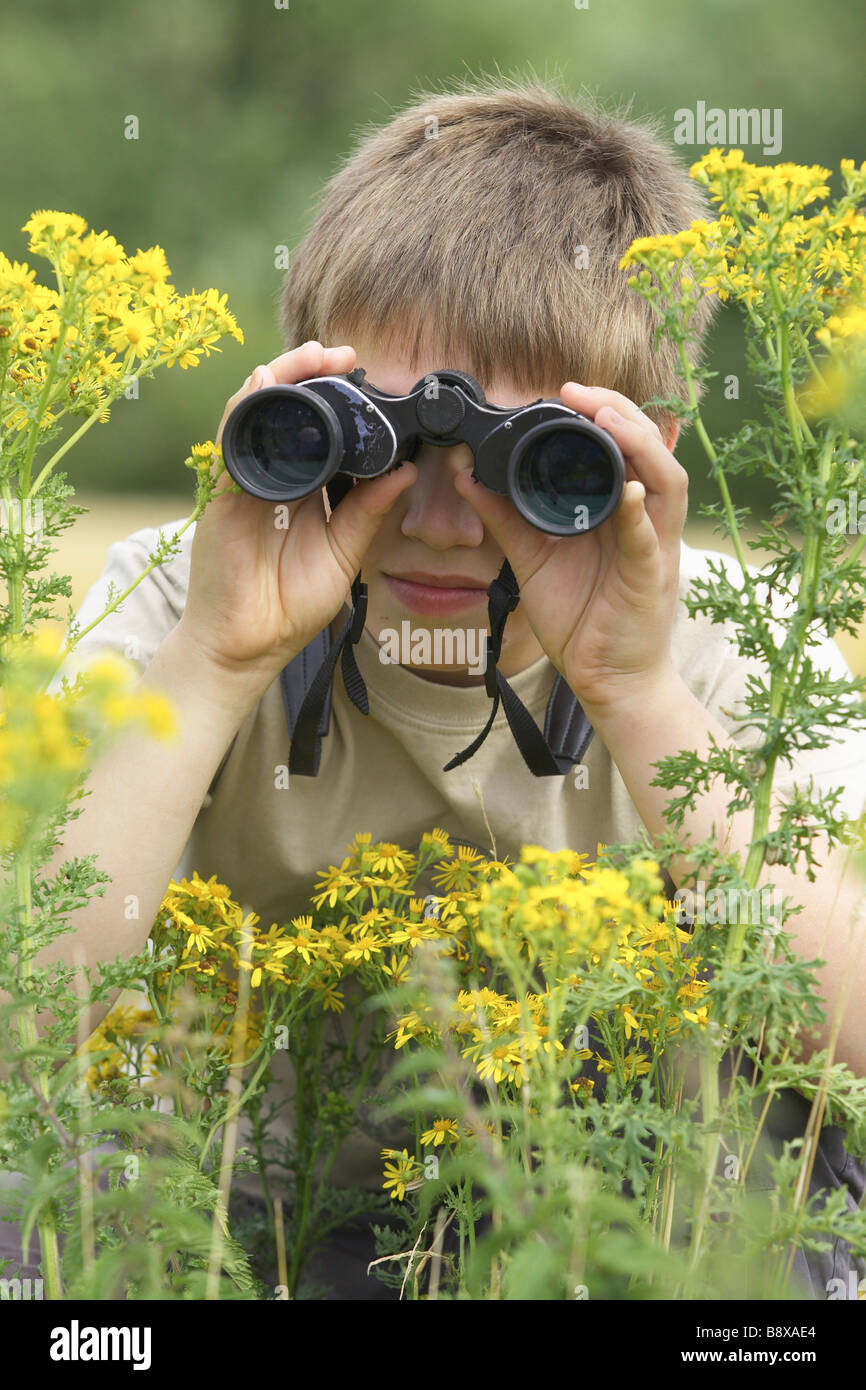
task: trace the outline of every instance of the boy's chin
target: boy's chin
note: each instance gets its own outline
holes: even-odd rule
[[[399,665],[421,678],[453,685],[469,685],[484,681],[488,628],[483,621],[444,621],[435,617],[422,617],[397,610],[389,612],[370,633],[379,647],[379,658],[383,665]]]

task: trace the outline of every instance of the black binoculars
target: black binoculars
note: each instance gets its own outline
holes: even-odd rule
[[[288,502],[310,496],[339,474],[360,479],[377,477],[415,455],[423,441],[443,448],[466,442],[474,455],[473,476],[493,492],[510,496],[518,511],[539,530],[554,535],[572,535],[598,527],[618,506],[625,480],[625,463],[613,436],[557,399],[541,399],[523,407],[500,407],[489,404],[480,385],[468,374],[454,370],[437,371],[419,380],[408,395],[389,395],[366,382],[363,368],[345,374],[312,378],[299,384],[265,387],[242,400],[228,416],[222,438],[223,459],[230,475],[247,493],[272,502]]]

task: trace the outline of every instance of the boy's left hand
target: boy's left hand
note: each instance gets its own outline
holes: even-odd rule
[[[687,512],[688,477],[663,440],[660,430],[636,405],[618,392],[566,382],[560,393],[564,404],[592,419],[614,437],[626,462],[626,484],[618,510],[598,528],[572,538],[552,536],[536,529],[518,513],[511,500],[471,481],[471,469],[455,475],[455,489],[471,504],[510,563],[520,589],[521,605],[542,648],[585,708],[603,712],[672,672],[670,648],[672,626],[677,603],[681,536]]]

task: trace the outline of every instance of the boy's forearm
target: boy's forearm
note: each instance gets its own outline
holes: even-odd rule
[[[703,758],[709,752],[711,736],[719,746],[732,745],[730,737],[674,671],[652,684],[643,683],[633,696],[626,695],[605,709],[583,706],[593,728],[608,750],[626,786],[628,793],[648,832],[655,838],[666,831],[665,806],[672,794],[668,789],[650,785],[658,770],[651,765],[683,750],[695,750]],[[742,811],[731,819],[725,809],[733,791],[717,778],[710,791],[697,799],[694,810],[686,814],[683,829],[684,838],[696,842],[713,837],[725,851],[739,851],[745,860],[751,841],[752,811]],[[700,867],[686,851],[672,862],[669,871],[675,885],[684,884]]]
[[[821,957],[828,963],[818,972],[829,1024],[816,1039],[807,1040],[807,1051],[828,1045],[837,1006],[842,1016],[834,1055],[858,1074],[866,1076],[866,1035],[858,1021],[866,998],[866,923],[863,912],[864,887],[862,877],[841,850],[827,855],[812,884],[802,870],[794,873],[780,865],[763,867],[756,889],[772,881],[775,901],[780,905],[786,896],[803,909],[785,923],[799,953],[806,959]],[[587,716],[611,755],[645,827],[654,839],[666,831],[664,808],[672,792],[650,785],[658,770],[651,765],[682,750],[695,749],[702,757],[709,749],[711,735],[720,747],[733,746],[730,737],[675,673],[603,710],[585,709]],[[726,807],[733,790],[717,777],[710,790],[697,798],[693,812],[685,814],[683,836],[694,843],[713,837],[724,852],[738,851],[744,863],[751,844],[753,817],[751,808],[729,817]],[[701,867],[686,852],[670,865],[670,874],[676,886],[685,886]]]
[[[124,736],[99,760],[90,775],[80,815],[63,827],[62,840],[42,872],[51,877],[67,859],[97,854],[96,867],[112,876],[103,897],[96,896],[67,918],[76,930],[56,938],[35,960],[42,967],[60,959],[71,961],[79,951],[88,965],[141,951],[215,772],[236,731],[269,684],[271,677],[261,672],[219,669],[188,640],[181,624],[165,638],[138,683],[164,692],[176,710],[177,737],[168,743],[136,731]],[[101,1009],[90,1020],[94,1027],[106,1010]]]

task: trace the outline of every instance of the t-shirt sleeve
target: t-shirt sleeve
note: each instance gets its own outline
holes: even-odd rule
[[[48,688],[50,692],[59,690],[64,676],[71,680],[96,654],[109,650],[122,654],[143,673],[166,636],[176,626],[184,610],[189,579],[189,555],[194,525],[180,538],[180,551],[152,570],[118,607],[81,638],[53,678]],[[186,517],[160,527],[146,527],[110,545],[102,573],[88,591],[75,616],[79,631],[85,629],[146,570],[161,534],[172,535],[182,527]]]

